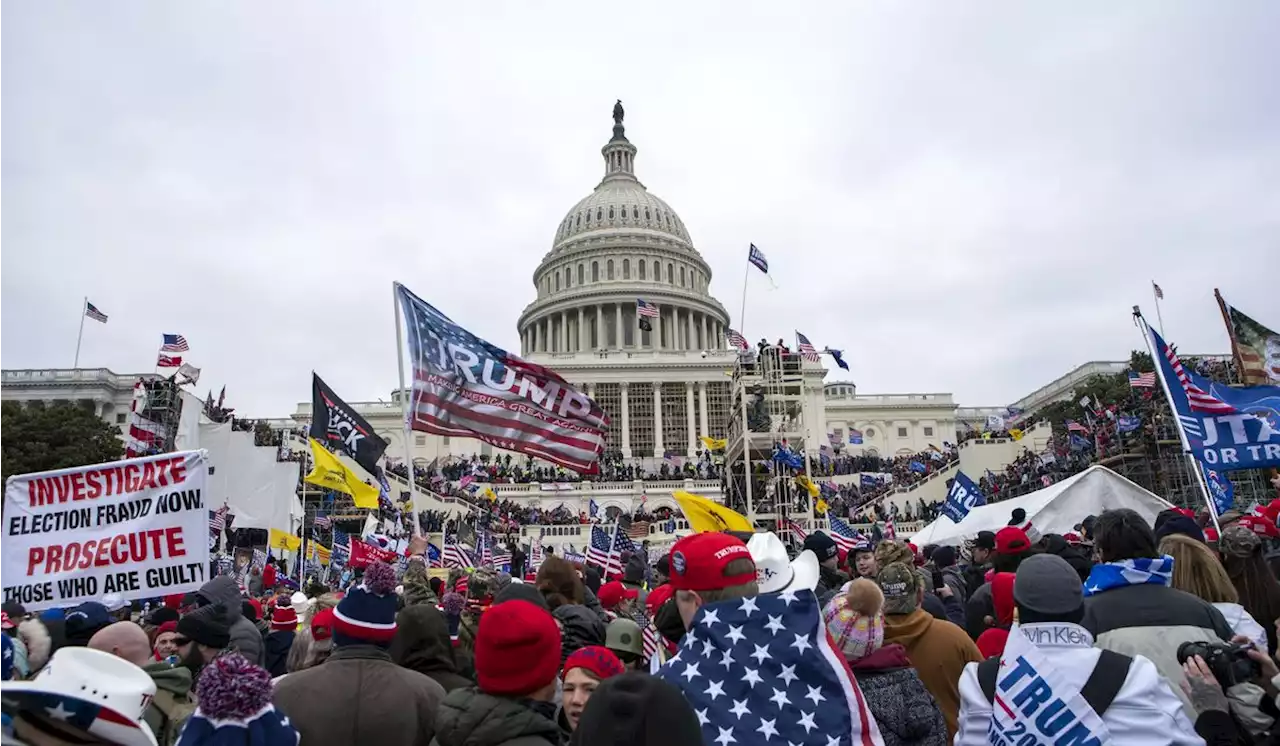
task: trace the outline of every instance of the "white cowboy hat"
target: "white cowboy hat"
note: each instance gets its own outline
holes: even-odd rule
[[[44,669],[33,680],[4,682],[0,688],[4,701],[14,703],[18,711],[38,714],[46,719],[58,721],[108,742],[125,746],[157,746],[156,738],[142,718],[157,690],[150,676],[140,668],[110,653],[82,647],[69,647],[57,650]]]
[[[815,590],[819,579],[819,564],[816,556],[812,551],[806,550],[800,553],[794,561],[789,560],[785,546],[777,536],[770,532],[753,534],[748,544],[748,548],[757,569],[757,580],[760,593],[767,593],[802,590]]]

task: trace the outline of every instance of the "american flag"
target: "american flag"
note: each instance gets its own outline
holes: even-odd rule
[[[491,539],[487,533],[480,535],[479,540],[478,552],[479,556],[479,566],[484,567],[491,567],[493,564],[491,545]]]
[[[1164,299],[1164,295],[1162,290],[1158,284],[1152,281],[1153,291],[1157,299],[1162,300]]]
[[[210,511],[210,531],[225,531],[226,523],[226,516],[229,510],[228,506],[225,505],[218,509]]]
[[[505,544],[496,541],[491,538],[492,545],[491,552],[491,563],[494,568],[501,568],[506,565],[510,565],[512,560],[511,553]]]
[[[650,303],[641,299],[637,299],[637,314],[641,317],[655,318],[660,317],[660,310],[656,304]]]
[[[749,244],[749,263],[755,266],[763,272],[767,274],[769,270],[767,260],[763,252],[757,248],[754,244]]]
[[[884,537],[891,541],[896,541],[896,529],[894,520],[891,518],[885,522]]]
[[[444,567],[449,568],[467,568],[475,565],[472,555],[464,546],[458,543],[456,536],[450,535],[445,538],[445,543],[442,555]]]
[[[645,625],[642,631],[643,649],[643,654],[646,659],[651,659],[658,652],[660,643],[659,634],[651,621],[649,624]]]
[[[789,531],[802,543],[807,538],[808,532],[804,529],[795,521],[787,518],[784,522],[784,528]]]
[[[407,322],[407,345],[414,376],[413,407],[410,424],[413,430],[448,436],[475,438],[497,447],[522,453],[583,473],[597,473],[610,419],[601,407],[553,371],[524,360],[471,334],[401,285],[396,285],[397,296]],[[444,355],[448,347],[475,358],[474,367],[464,370],[456,361],[458,357]]]
[[[831,538],[836,542],[837,546],[847,552],[852,551],[856,545],[867,540],[862,535],[851,527],[846,521],[834,516],[828,516]]]
[[[796,334],[798,350],[804,360],[814,362],[820,362],[821,358],[809,339],[803,334],[797,331]]]
[[[626,536],[632,539],[638,539],[643,540],[648,538],[650,532],[651,522],[646,520],[634,521],[630,525],[626,530]]]
[[[328,515],[320,514],[316,514],[314,521],[314,526],[317,528],[330,528],[332,525],[332,520]]]
[[[621,550],[616,541],[617,530],[610,533],[595,524],[592,528],[590,545],[587,550],[587,561],[597,565],[603,569],[606,577],[613,574],[620,574],[622,570],[621,559]]]
[[[739,332],[729,328],[726,333],[726,337],[729,344],[733,347],[742,350],[748,350],[750,346],[746,338]]]
[[[163,354],[159,354],[156,364],[156,367],[180,367],[183,363],[181,356],[171,356]]]
[[[669,449],[664,451],[664,461],[671,466],[678,469],[682,464],[682,460],[675,451]]]
[[[1073,420],[1067,420],[1066,423],[1068,431],[1073,432],[1078,432],[1087,434],[1090,432],[1088,428]]]
[[[348,534],[335,528],[333,531],[333,541],[331,565],[345,565],[350,555],[350,538]]]
[[[1172,369],[1187,398],[1191,411],[1213,414],[1229,414],[1237,412],[1235,407],[1206,391],[1191,380],[1173,347],[1167,344],[1152,328],[1151,333],[1156,341],[1157,347],[1161,352]]]
[[[704,743],[724,745],[768,743],[826,746],[866,746],[885,743],[855,679],[829,639],[817,597],[810,591],[768,594],[705,605],[699,609],[675,656],[658,670],[657,676],[680,688],[699,719]]]
[[[1128,375],[1128,381],[1131,388],[1151,388],[1155,386],[1155,372],[1139,373],[1131,371]]]
[[[161,352],[184,352],[189,351],[188,343],[184,336],[179,334],[162,334],[163,343],[160,349]]]
[[[546,529],[539,529],[538,537],[532,541],[528,555],[529,567],[536,572],[543,562],[544,558],[543,533]]]
[[[103,313],[92,304],[86,300],[84,315],[92,319],[101,323],[107,323],[108,319],[107,315]]]

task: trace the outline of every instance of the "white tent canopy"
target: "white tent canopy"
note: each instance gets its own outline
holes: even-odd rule
[[[997,531],[1009,524],[1011,512],[1021,506],[1034,527],[1042,534],[1055,533],[1064,535],[1088,515],[1097,515],[1108,509],[1132,508],[1152,524],[1159,513],[1174,506],[1156,495],[1103,466],[1096,465],[1074,476],[1045,488],[1016,498],[973,508],[959,525],[943,515],[910,538],[913,544],[922,547],[929,544],[944,545],[957,545],[981,531]]]

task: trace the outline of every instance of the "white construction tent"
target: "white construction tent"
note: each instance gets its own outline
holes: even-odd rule
[[[1153,525],[1157,514],[1175,506],[1102,465],[1095,465],[1074,476],[1023,496],[973,508],[959,525],[943,515],[910,538],[916,546],[934,545],[959,545],[963,540],[973,538],[981,531],[997,531],[1009,524],[1012,511],[1020,507],[1025,510],[1027,518],[1041,534],[1071,532],[1087,515],[1097,515],[1109,509],[1128,508],[1135,510]]]

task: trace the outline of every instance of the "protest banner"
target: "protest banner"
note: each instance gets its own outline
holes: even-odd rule
[[[394,551],[377,546],[358,540],[353,537],[351,541],[350,558],[347,563],[347,567],[358,568],[365,567],[374,562],[384,562],[390,564],[395,564],[402,555]]]
[[[73,606],[114,592],[129,601],[197,590],[209,577],[209,509],[206,499],[207,455],[204,451],[188,451],[9,477],[5,485],[2,559],[4,600],[22,603],[28,611]]]

